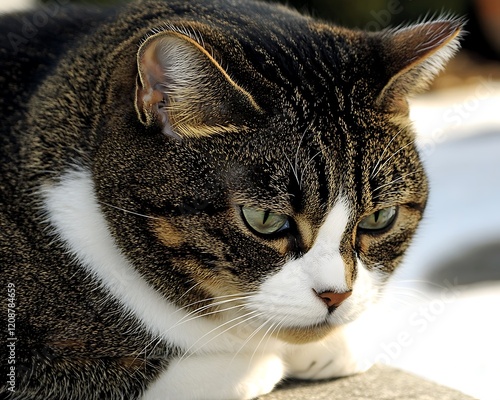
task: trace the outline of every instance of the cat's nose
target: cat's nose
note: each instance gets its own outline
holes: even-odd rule
[[[330,312],[334,310],[336,308],[352,294],[352,291],[349,291],[341,293],[335,292],[327,292],[317,293],[317,295],[327,306]]]

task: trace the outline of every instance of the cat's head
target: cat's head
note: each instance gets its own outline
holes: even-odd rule
[[[402,259],[424,211],[428,190],[425,174],[415,147],[415,136],[408,118],[407,97],[426,86],[457,48],[461,21],[441,20],[378,33],[351,31],[319,23],[285,10],[251,23],[235,13],[225,23],[191,22],[187,20],[160,27],[141,42],[137,55],[137,66],[126,60],[128,70],[116,76],[116,86],[134,93],[134,99],[102,126],[106,131],[93,168],[98,199],[115,207],[102,206],[118,245],[150,285],[180,307],[206,314],[206,318],[234,318],[234,325],[245,323],[293,343],[319,339],[338,324],[348,323],[376,299],[380,288]]]

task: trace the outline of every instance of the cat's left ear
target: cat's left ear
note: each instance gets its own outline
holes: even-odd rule
[[[244,128],[244,122],[249,116],[260,112],[260,108],[249,93],[232,80],[228,74],[214,58],[196,39],[177,31],[162,31],[146,39],[139,49],[137,57],[138,67],[138,76],[135,105],[139,120],[147,126],[157,123],[161,124],[164,133],[177,139],[206,137],[214,134],[238,131]]]
[[[427,22],[403,28],[384,31],[379,34],[382,47],[381,51],[387,82],[379,94],[377,100],[378,105],[391,111],[408,113],[407,97],[422,91],[427,88],[435,77],[460,47],[459,41],[465,21],[461,19],[443,19],[435,21]]]

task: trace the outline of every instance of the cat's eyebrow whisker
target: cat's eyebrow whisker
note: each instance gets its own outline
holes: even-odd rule
[[[379,170],[377,170],[378,167],[380,163],[381,163],[386,152],[392,143],[396,138],[403,130],[404,129],[401,129],[397,131],[397,132],[391,139],[384,149],[382,153],[374,167],[371,174],[370,173],[369,179],[373,179],[378,174]]]
[[[303,169],[302,168],[299,184],[299,188],[302,188],[302,180],[307,169],[311,164],[315,157],[322,153],[319,150],[315,155],[310,158]]]
[[[298,158],[300,150],[301,147],[305,137],[310,130],[311,130],[314,123],[316,119],[316,115],[310,123],[306,128],[300,138],[295,154],[295,161],[294,159],[295,170],[298,176],[299,167],[298,166]],[[299,187],[301,190],[301,185],[302,177],[303,173],[301,174],[301,178],[299,181],[298,179]]]
[[[298,176],[298,172],[287,155],[285,153],[285,157],[290,165],[291,168],[295,178],[298,184],[300,189],[300,180]]]
[[[108,203],[103,201],[99,201],[99,203],[107,206],[124,212],[130,214],[146,218],[156,220],[160,220],[160,218],[159,217],[155,217],[139,213],[122,208]]]
[[[412,140],[412,141],[401,147],[396,151],[380,165],[376,172],[374,178],[380,172],[389,161],[399,153],[409,146],[413,145],[415,143],[416,139]]]
[[[315,121],[316,117],[314,117],[310,124],[305,128],[303,134],[302,134],[296,149],[293,164],[288,155],[284,154],[291,168],[295,178],[298,184],[300,189],[302,188],[301,183],[302,185],[302,177],[303,173],[300,173],[301,177],[299,179],[299,158],[298,158],[301,147],[305,137],[309,131],[311,131],[313,125]]]
[[[402,192],[400,191],[388,191],[390,192],[385,192],[379,193],[373,196],[372,195],[372,200],[378,199],[382,197],[389,197],[394,195],[395,196],[399,198],[400,197]],[[405,194],[409,195],[418,194],[416,193],[418,192],[405,190]]]
[[[419,172],[417,171],[413,171],[402,175],[395,179],[390,182],[383,184],[379,186],[373,190],[373,193],[379,190],[384,187],[388,186],[400,181],[406,177],[415,174]]]

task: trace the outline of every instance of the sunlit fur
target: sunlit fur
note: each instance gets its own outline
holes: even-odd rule
[[[251,1],[201,0],[195,2],[144,0],[104,11],[64,8],[32,37],[23,40],[23,21],[33,19],[37,12],[0,16],[0,92],[0,180],[0,286],[16,285],[16,386],[15,399],[251,399],[268,392],[284,377],[319,379],[355,374],[369,367],[362,349],[367,337],[377,326],[366,317],[405,253],[423,215],[428,189],[410,122],[407,97],[423,89],[457,49],[462,21],[450,18],[375,33],[350,30],[314,20],[286,7]],[[241,207],[286,216],[287,228],[267,235],[250,227]],[[376,231],[361,229],[360,221],[389,206],[397,210],[395,220]],[[0,398],[9,395],[3,380]]]

